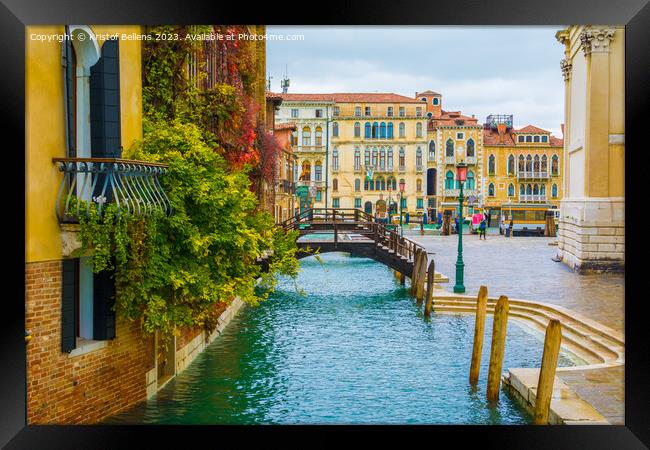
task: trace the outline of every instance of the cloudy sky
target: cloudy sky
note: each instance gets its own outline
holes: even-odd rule
[[[348,92],[392,92],[412,97],[415,93],[430,89],[443,95],[443,110],[460,110],[467,115],[475,114],[481,124],[489,114],[513,114],[516,129],[531,124],[552,131],[554,135],[561,137],[560,124],[563,120],[564,83],[560,69],[560,61],[563,57],[563,47],[555,40],[554,33],[563,26],[539,27],[502,27],[344,26],[267,26],[267,34],[304,34],[304,41],[267,41],[267,69],[273,91],[281,91],[280,82],[287,69],[290,80],[289,93]]]

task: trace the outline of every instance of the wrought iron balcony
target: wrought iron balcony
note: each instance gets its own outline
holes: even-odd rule
[[[519,198],[521,202],[546,202],[547,198],[545,194],[521,194],[520,193]]]
[[[473,165],[476,164],[477,160],[475,156],[467,156],[464,162],[469,165]]]
[[[456,164],[456,160],[455,156],[445,156],[445,164],[451,165],[455,165]]]
[[[525,179],[548,179],[549,175],[548,171],[520,171],[517,175],[518,179],[522,180]]]
[[[157,209],[171,215],[171,204],[157,178],[167,172],[167,165],[140,161],[111,158],[53,158],[53,162],[59,165],[59,171],[64,174],[58,193],[56,203],[56,214],[59,222],[76,223],[80,214],[89,212],[91,203],[96,203],[99,215],[105,208],[104,204],[115,203],[119,214],[147,215]]]

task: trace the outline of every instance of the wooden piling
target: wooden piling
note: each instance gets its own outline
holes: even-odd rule
[[[420,253],[420,263],[418,266],[418,274],[416,288],[416,292],[415,296],[419,304],[424,298],[424,284],[427,278],[427,269],[428,259],[427,252],[423,250]]]
[[[508,298],[501,295],[494,309],[493,329],[491,345],[491,350],[488,375],[487,394],[487,399],[491,401],[498,400],[500,387],[502,366],[505,348],[505,344],[509,306]]]
[[[475,327],[473,349],[471,360],[470,373],[469,380],[471,385],[475,385],[478,383],[484,335],[484,330],[486,310],[488,291],[486,286],[481,286],[477,298],[477,306],[475,322]]]
[[[399,276],[399,280],[401,285],[405,285],[405,280],[406,276],[404,274],[400,273]]]
[[[414,254],[413,259],[413,268],[411,276],[411,281],[410,294],[415,297],[417,285],[417,277],[419,272],[418,268],[419,264],[419,249],[417,249]]]
[[[435,273],[435,263],[433,258],[429,264],[427,275],[427,283],[426,300],[425,304],[424,313],[425,318],[429,318],[432,306],[433,301],[432,296],[433,296],[433,292]]]
[[[539,376],[534,412],[534,424],[548,424],[548,419],[553,388],[562,335],[560,322],[556,319],[551,319],[546,329],[544,347],[541,366]]]

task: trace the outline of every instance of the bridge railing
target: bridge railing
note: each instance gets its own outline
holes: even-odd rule
[[[385,224],[377,222],[373,216],[360,209],[352,208],[312,208],[280,223],[279,226],[286,230],[299,230],[301,226],[322,225],[330,225],[334,235],[334,243],[338,242],[341,224],[356,225],[354,233],[364,236],[378,244],[385,246],[391,251],[410,260],[414,259],[415,253],[418,249],[425,250],[422,246],[409,239],[402,236],[396,231]],[[306,230],[302,234],[319,231],[318,230],[310,231]]]

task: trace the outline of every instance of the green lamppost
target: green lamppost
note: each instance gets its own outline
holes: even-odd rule
[[[458,237],[458,255],[456,265],[456,283],[453,289],[454,293],[465,293],[464,278],[464,265],[462,255],[462,243],[463,217],[463,202],[464,198],[463,193],[463,187],[467,174],[467,166],[461,161],[456,167],[458,185],[460,185],[459,202],[459,206]]]
[[[405,180],[401,179],[399,183],[400,195],[400,237],[403,237],[403,223],[402,219],[403,211],[403,195],[405,188]]]

